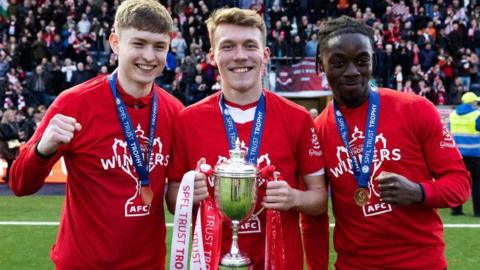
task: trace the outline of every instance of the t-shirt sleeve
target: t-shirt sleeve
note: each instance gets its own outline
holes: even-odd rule
[[[183,175],[189,170],[188,163],[188,153],[186,148],[185,133],[185,128],[183,119],[180,114],[177,118],[174,125],[172,142],[173,141],[172,165],[168,171],[168,177],[169,181],[176,182],[181,182]]]
[[[48,158],[41,157],[36,151],[36,147],[49,123],[52,118],[57,114],[62,113],[63,104],[65,103],[64,96],[59,96],[49,108],[39,126],[31,138],[20,152],[16,160],[13,164],[11,170],[11,178],[9,183],[12,190],[17,196],[29,195],[38,191],[42,186],[46,178],[54,165],[62,155],[67,146],[60,147],[52,157]]]
[[[416,113],[414,119],[417,119],[416,126],[424,157],[432,176],[436,180],[421,183],[425,193],[425,199],[424,204],[429,207],[440,208],[455,207],[465,202],[468,198],[471,191],[471,180],[459,152],[447,127],[441,123],[439,114],[435,107],[429,102],[423,99],[416,104],[415,112],[422,111],[421,114]]]
[[[324,164],[323,158],[323,154],[316,131],[314,127],[313,119],[306,113],[302,120],[299,131],[298,130],[299,138],[297,144],[296,160],[299,162],[300,171],[301,175],[306,175],[314,173],[318,173],[323,174]]]

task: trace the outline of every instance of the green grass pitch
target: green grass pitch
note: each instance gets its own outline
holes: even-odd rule
[[[54,269],[49,257],[50,248],[56,237],[57,226],[24,226],[0,225],[0,269],[28,270],[33,269],[39,270],[46,269]],[[34,196],[18,198],[11,196],[0,196],[0,221],[59,221],[64,196]],[[445,228],[444,233],[447,246],[446,254],[449,265],[449,270],[478,270],[480,266],[480,228]],[[480,224],[480,218],[472,217],[471,201],[464,206],[467,216],[451,217],[447,208],[440,211],[444,224]],[[330,264],[333,265],[335,258],[335,253],[331,244],[330,255]],[[170,240],[171,228],[168,229],[167,246],[169,246]],[[167,214],[167,222],[172,222],[172,217]],[[331,265],[330,269],[334,269]]]

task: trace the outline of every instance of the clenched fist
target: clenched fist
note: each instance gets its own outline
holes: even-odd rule
[[[50,155],[54,153],[61,145],[70,143],[74,136],[76,132],[81,130],[81,126],[74,118],[60,114],[56,114],[50,121],[42,136],[42,137],[37,146],[38,152],[43,155]]]

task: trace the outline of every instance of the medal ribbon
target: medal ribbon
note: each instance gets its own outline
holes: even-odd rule
[[[158,98],[156,93],[152,87],[153,94],[153,98],[150,121],[149,139],[146,158],[147,162],[145,162],[142,153],[139,142],[135,133],[134,127],[125,105],[122,99],[118,94],[116,85],[117,79],[117,74],[115,70],[108,79],[111,91],[114,97],[117,110],[118,117],[121,123],[122,131],[129,149],[136,170],[142,187],[149,186],[149,175],[151,154],[153,147],[157,119],[158,103]]]
[[[366,128],[361,164],[359,164],[352,151],[349,145],[347,124],[342,113],[339,109],[337,103],[333,99],[334,112],[338,130],[352,162],[354,171],[354,176],[357,181],[358,186],[361,188],[367,188],[370,174],[371,165],[373,160],[378,121],[380,97],[375,86],[371,85],[371,90],[369,94],[369,103],[366,124]]]
[[[251,133],[250,137],[250,141],[248,146],[248,150],[246,159],[248,163],[256,165],[258,156],[260,149],[261,140],[263,132],[265,117],[265,97],[262,91],[255,111],[254,118],[254,122]],[[224,101],[223,94],[220,98],[220,105],[222,113],[224,119],[224,123],[226,131],[230,149],[235,149],[235,142],[238,137],[238,135],[233,118],[230,115]]]

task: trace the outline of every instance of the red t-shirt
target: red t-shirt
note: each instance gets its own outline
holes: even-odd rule
[[[459,206],[468,198],[470,191],[469,177],[459,153],[446,127],[442,125],[437,109],[427,100],[419,96],[409,95],[386,89],[379,89],[380,99],[378,126],[372,169],[373,173],[369,181],[370,203],[363,207],[357,206],[353,199],[357,184],[352,172],[352,166],[336,126],[333,107],[331,102],[315,121],[326,162],[326,173],[332,192],[332,200],[335,219],[334,244],[338,255],[336,265],[338,270],[390,269],[443,270],[447,265],[444,254],[443,228],[441,220],[435,208]],[[422,205],[394,206],[380,201],[378,183],[373,180],[382,171],[397,173],[412,181],[421,183],[425,191],[425,201]],[[350,148],[356,157],[362,154],[363,148],[368,101],[358,107],[353,109],[340,106],[348,127]]]
[[[58,269],[165,269],[165,238],[166,234],[163,203],[163,196],[167,166],[171,160],[171,147],[173,124],[174,119],[183,106],[174,98],[157,86],[153,88],[158,94],[159,109],[150,169],[150,180],[155,196],[151,206],[144,205],[139,195],[139,183],[119,121],[114,101],[106,76],[100,76],[62,93],[49,108],[43,121],[14,164],[11,173],[11,187],[19,195],[26,195],[34,193],[40,188],[55,162],[63,155],[68,173],[66,188],[66,196],[57,239],[50,256]],[[70,143],[59,148],[55,156],[49,159],[43,159],[35,153],[35,147],[52,117],[59,113],[75,118],[82,126]],[[148,141],[151,106],[153,92],[147,97],[136,99],[128,95],[119,87],[119,91],[123,98],[145,158]]]
[[[269,164],[274,165],[291,187],[299,189],[303,181],[301,176],[321,171],[323,167],[323,162],[312,120],[308,112],[297,105],[268,91],[264,91],[266,106],[266,115],[258,160],[259,165]],[[185,109],[181,112],[175,124],[174,143],[174,155],[172,171],[169,177],[170,181],[181,181],[182,176],[188,171],[196,168],[197,162],[201,157],[205,157],[208,164],[215,166],[220,159],[229,157],[228,152],[229,147],[222,114],[220,110],[219,101],[220,94],[217,93]],[[239,228],[239,241],[240,249],[253,257],[256,269],[263,269],[265,250],[265,210],[255,219],[251,219]],[[281,213],[286,253],[286,269],[303,269],[303,254],[299,223],[299,212],[294,209]],[[236,121],[235,112],[249,110],[252,116],[255,109],[256,104],[239,108],[233,104],[226,104],[232,108],[230,112],[233,116],[240,139],[248,145],[254,118],[243,117],[245,121]],[[231,238],[231,226],[224,221],[222,235],[222,254],[230,248]],[[260,209],[262,198],[258,198],[256,212]],[[210,194],[213,195],[213,187],[209,186]],[[241,114],[245,116],[248,112]]]

